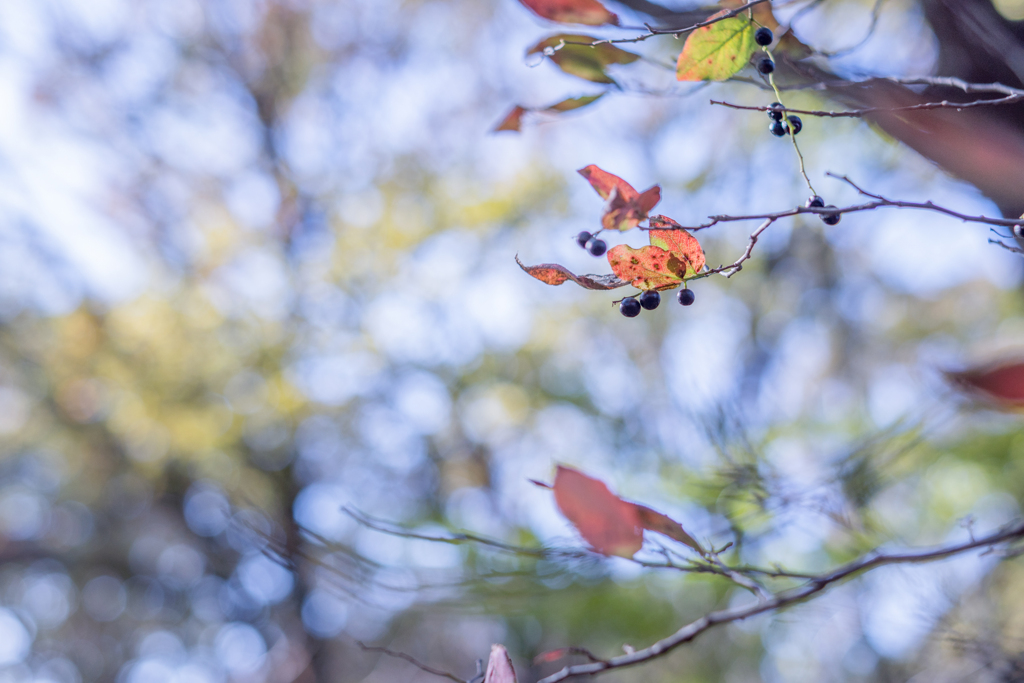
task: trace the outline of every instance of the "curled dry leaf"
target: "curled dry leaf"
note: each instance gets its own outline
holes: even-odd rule
[[[541,53],[550,59],[564,72],[595,83],[617,84],[605,71],[608,66],[614,64],[629,64],[639,59],[639,55],[606,43],[591,45],[599,40],[591,36],[576,34],[559,34],[541,41],[528,50],[527,55]]]
[[[484,683],[516,683],[516,677],[512,663],[506,648],[502,645],[495,643],[492,647],[485,674]]]
[[[588,476],[577,470],[559,465],[553,487],[557,505],[564,516],[568,519],[595,551],[608,555],[631,557],[642,547],[644,529],[663,534],[702,553],[702,548],[683,528],[680,524],[663,514],[644,506],[623,500],[611,492],[603,482]]]
[[[961,389],[984,401],[1005,409],[1015,409],[1024,408],[1024,360],[1017,360],[993,363],[959,372],[946,372],[947,378]]]
[[[521,3],[540,17],[558,22],[597,26],[607,24],[618,25],[618,19],[616,15],[608,10],[596,0],[520,0]]]
[[[677,80],[682,81],[699,81],[703,80],[722,81],[729,79],[747,65],[757,46],[754,36],[756,26],[743,14],[722,20],[693,31],[687,39],[677,63]],[[710,18],[722,15],[724,11]]]
[[[533,277],[550,285],[560,285],[570,279],[582,287],[594,290],[609,290],[624,286],[628,283],[615,275],[598,275],[594,274],[582,275],[576,275],[563,266],[556,264],[542,264],[534,266],[526,266],[516,257],[516,262],[522,269]]]

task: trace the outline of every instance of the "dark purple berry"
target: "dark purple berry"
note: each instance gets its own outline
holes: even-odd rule
[[[839,223],[842,215],[838,212],[833,212],[835,213],[819,214],[823,222],[828,225],[833,226]],[[836,209],[836,205],[826,205],[825,209]]]
[[[639,295],[639,302],[642,307],[647,310],[654,310],[659,306],[661,297],[657,291],[649,290],[651,291],[645,291]]]
[[[824,201],[820,196],[815,195],[807,199],[805,206],[808,208],[820,208],[825,206]]]
[[[760,27],[755,33],[755,42],[761,46],[769,46],[773,41],[774,37],[772,31],[766,27]]]
[[[588,241],[592,238],[592,234],[586,231],[582,231],[576,236],[575,240],[581,248],[585,248]]]
[[[641,311],[641,303],[634,297],[629,297],[624,299],[620,303],[620,312],[625,316],[631,318],[638,316]]]
[[[771,58],[766,57],[760,60],[757,65],[757,70],[762,74],[767,75],[772,73],[775,69],[775,64]]]
[[[774,121],[781,121],[783,118],[783,114],[781,110],[783,109],[783,105],[778,102],[773,102],[769,107],[767,112],[770,119]]]
[[[693,304],[695,300],[695,295],[693,291],[688,289],[681,289],[677,294],[677,299],[680,304],[684,306],[689,306]]]
[[[592,237],[586,244],[586,248],[589,253],[595,257],[603,255],[607,249],[607,244],[603,240]]]
[[[788,131],[788,127],[786,126],[785,122],[781,121],[773,121],[769,127],[770,132],[777,137],[781,137],[785,136]]]
[[[802,130],[802,121],[799,117],[794,115],[791,115],[788,117],[793,136],[797,134]]]

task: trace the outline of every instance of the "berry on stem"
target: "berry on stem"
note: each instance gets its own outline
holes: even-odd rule
[[[574,239],[581,248],[585,248],[588,241],[592,238],[592,233],[585,231],[581,231]]]
[[[777,137],[783,137],[788,132],[788,128],[784,121],[773,121],[769,127],[770,132]]]
[[[684,306],[689,306],[693,304],[695,300],[695,295],[693,291],[688,289],[681,289],[677,294],[677,299],[680,304]]]
[[[820,214],[822,221],[828,225],[833,226],[839,223],[841,219],[841,213],[837,212],[833,212],[835,213]],[[825,209],[836,209],[836,205],[826,205]]]
[[[775,64],[771,58],[766,57],[760,60],[757,65],[757,70],[762,74],[767,75],[772,73],[775,69]]]
[[[755,33],[755,42],[762,47],[770,45],[773,41],[774,37],[772,31],[766,27],[760,27]]]
[[[639,298],[639,302],[642,307],[647,310],[654,310],[659,306],[661,297],[657,291],[649,290],[640,294]]]
[[[797,134],[802,130],[802,121],[799,117],[794,115],[791,115],[788,117],[793,136]]]
[[[634,297],[626,297],[620,303],[620,312],[625,316],[631,318],[638,316],[641,311],[641,303]]]
[[[781,121],[783,117],[782,108],[783,110],[783,105],[779,102],[774,102],[770,104],[767,113],[770,119],[774,121]]]
[[[602,240],[593,236],[586,244],[586,248],[589,253],[595,257],[603,255],[607,249],[607,244]]]
[[[823,198],[817,195],[815,195],[807,199],[804,207],[811,208],[820,208],[825,206]]]

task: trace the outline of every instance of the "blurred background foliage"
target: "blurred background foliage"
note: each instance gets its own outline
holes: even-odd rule
[[[360,650],[357,640],[386,645],[468,679],[493,641],[508,644],[524,682],[559,665],[530,666],[537,653],[573,644],[604,654],[646,645],[708,610],[750,599],[723,580],[590,556],[534,479],[550,480],[556,461],[578,466],[622,494],[675,516],[699,539],[736,543],[733,561],[817,572],[879,545],[936,544],[1016,517],[1024,491],[1020,420],[967,405],[946,386],[940,371],[1015,350],[1024,329],[1020,258],[986,244],[986,232],[933,214],[898,211],[848,214],[836,229],[804,216],[772,226],[738,276],[699,281],[693,308],[668,305],[630,321],[616,313],[609,294],[543,286],[520,272],[514,261],[563,263],[579,273],[608,270],[576,247],[571,236],[597,225],[602,203],[573,170],[593,162],[641,187],[663,184],[662,212],[688,224],[711,214],[782,210],[806,199],[790,147],[766,134],[763,114],[707,107],[707,97],[764,105],[768,96],[753,84],[678,85],[667,68],[680,46],[670,38],[643,44],[647,61],[614,72],[623,89],[576,113],[535,121],[520,135],[487,133],[514,102],[539,107],[594,88],[522,53],[553,28],[511,0],[7,0],[0,13],[0,681],[429,681],[407,663]],[[607,676],[608,681],[1017,680],[1021,667],[1021,565],[990,555],[873,572],[801,607],[719,629],[661,661]],[[859,120],[806,120],[801,140],[813,178],[831,204],[855,203],[852,189],[822,174],[834,170],[892,197],[939,200],[969,214],[996,211],[987,199]],[[931,73],[938,44],[916,1],[889,0],[868,42],[828,65],[843,75]],[[873,1],[775,2],[782,20],[811,3],[794,30],[803,41],[826,51],[855,44],[870,30]],[[345,507],[432,537],[465,529],[520,546],[561,548],[562,553],[531,555],[382,533],[346,514]],[[753,225],[737,223],[699,233],[712,265],[740,255]],[[800,91],[790,106],[822,106],[814,92]],[[1022,3],[995,3],[1011,19]],[[616,4],[626,25],[642,19]]]

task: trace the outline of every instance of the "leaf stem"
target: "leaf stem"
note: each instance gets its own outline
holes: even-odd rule
[[[812,195],[818,194],[814,188],[812,183],[806,171],[805,161],[796,139],[796,135],[793,131],[788,112],[784,108],[783,117],[785,118],[792,144],[798,158],[800,171]],[[770,73],[768,76],[768,80],[775,94],[777,101],[781,103],[785,106],[781,93],[774,80],[774,76]],[[768,48],[764,46],[763,51],[774,61],[774,57]]]

